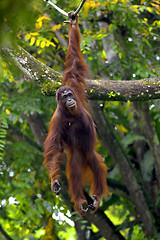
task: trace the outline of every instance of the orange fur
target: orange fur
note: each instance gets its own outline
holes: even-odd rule
[[[85,62],[82,54],[80,50],[80,32],[78,26],[77,19],[74,20],[70,26],[69,33],[69,44],[66,57],[66,68],[63,79],[63,85],[57,92],[57,108],[51,120],[49,128],[49,132],[45,142],[44,151],[45,149],[45,158],[44,163],[48,169],[51,180],[51,186],[53,191],[57,194],[60,192],[58,180],[60,176],[59,174],[60,164],[63,158],[63,150],[65,147],[67,154],[67,159],[66,172],[69,188],[69,193],[75,209],[79,214],[81,216],[87,212],[89,206],[94,212],[98,209],[102,195],[108,195],[108,189],[106,180],[107,168],[102,158],[95,150],[96,143],[97,141],[95,127],[91,115],[87,112],[86,95],[85,93],[86,85],[85,79],[88,75],[88,67]],[[75,98],[76,106],[74,110],[65,107],[62,98],[63,93],[68,90],[72,92]],[[83,190],[88,184],[90,187],[90,194],[94,196],[92,205],[88,205]]]
[[[70,25],[69,30],[69,43],[67,52],[66,56],[66,60],[64,76],[62,81],[63,85],[71,86],[74,90],[78,96],[84,106],[86,106],[86,94],[84,90],[85,90],[87,86],[86,83],[85,79],[89,76],[89,71],[88,66],[85,62],[82,54],[80,48],[80,40],[81,38],[79,29],[77,19],[75,25]]]

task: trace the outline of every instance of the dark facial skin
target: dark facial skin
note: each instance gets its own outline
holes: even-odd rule
[[[75,99],[75,97],[72,91],[70,90],[65,90],[61,95],[62,99],[62,103],[66,105],[66,106],[69,111],[73,111],[75,110],[77,105]]]

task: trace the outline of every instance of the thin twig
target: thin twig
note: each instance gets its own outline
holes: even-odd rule
[[[67,13],[54,4],[52,1],[48,0],[49,1],[45,0],[44,1],[51,5],[58,11],[62,14],[68,17],[68,13]]]
[[[83,6],[86,1],[87,0],[82,0],[79,6],[75,12],[74,13],[75,17],[77,15]]]
[[[52,0],[43,0],[46,2],[51,5],[58,11],[62,14],[68,17],[68,13],[67,13],[61,9],[52,2]],[[74,13],[74,16],[76,16],[79,12],[83,6],[86,1],[87,0],[82,0],[80,4]]]

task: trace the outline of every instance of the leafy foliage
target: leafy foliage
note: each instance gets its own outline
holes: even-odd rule
[[[7,132],[8,125],[7,120],[7,114],[10,114],[10,112],[7,108],[5,113],[3,108],[2,112],[1,110],[0,113],[0,159],[2,162],[3,158],[3,153],[5,142],[5,140]],[[1,108],[2,106],[2,100],[1,102]]]
[[[1,215],[0,224],[5,232],[13,239],[76,239],[76,234],[84,233],[86,240],[98,233],[96,226],[85,219],[81,219],[74,213],[66,191],[67,187],[64,183],[63,195],[58,197],[52,195],[47,174],[43,166],[43,146],[38,144],[38,138],[35,132],[34,117],[35,112],[45,124],[43,128],[36,122],[39,128],[38,132],[42,131],[45,139],[46,129],[56,106],[55,97],[47,97],[42,95],[39,88],[32,83],[27,83],[16,67],[6,60],[0,58],[0,80],[1,84],[0,91],[0,174],[0,211]],[[87,0],[80,14],[80,27],[82,34],[81,48],[91,69],[92,76],[97,77],[115,79],[137,79],[160,76],[159,60],[160,20],[159,22],[160,6],[158,0],[136,1],[123,0],[97,1]],[[160,137],[160,126],[159,99],[142,104],[113,102],[101,102],[100,106],[104,115],[114,128],[118,143],[122,148],[146,197],[149,208],[153,214],[157,231],[154,240],[159,238],[159,214],[160,199],[155,170],[155,157],[158,153]],[[67,37],[68,31],[64,19],[58,12],[42,1],[14,1],[14,6],[11,0],[4,0],[0,5],[0,24],[1,42],[6,43],[19,44],[35,57],[55,70],[62,72],[64,68],[64,60],[67,47]],[[127,240],[153,239],[147,236],[134,203],[129,194],[119,169],[100,138],[97,149],[103,156],[108,167],[108,182],[112,193],[108,198],[104,198],[101,204],[101,208]],[[76,9],[81,1],[56,1],[59,7],[68,11]],[[142,113],[147,104],[150,118],[144,121]],[[147,126],[153,127],[153,132],[146,132]],[[97,126],[97,133],[103,126],[103,122]],[[0,233],[0,239],[5,239],[4,234]],[[108,142],[112,136],[106,136]],[[103,236],[100,231],[98,239]],[[29,116],[30,122],[25,117]],[[65,173],[62,171],[62,179]]]

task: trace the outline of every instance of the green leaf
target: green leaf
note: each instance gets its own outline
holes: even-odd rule
[[[122,140],[122,143],[124,147],[126,147],[131,144],[132,144],[137,141],[142,140],[146,141],[146,139],[142,136],[136,134],[132,132],[128,133]]]
[[[152,174],[154,166],[153,156],[151,150],[149,150],[145,153],[143,161],[141,163],[141,170],[143,177],[146,182],[149,182],[151,180],[152,176]]]

